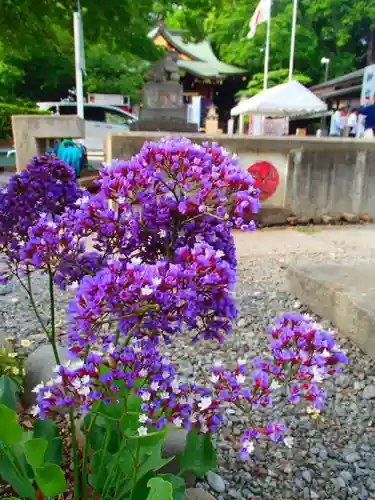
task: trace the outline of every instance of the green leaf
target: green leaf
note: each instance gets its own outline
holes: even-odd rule
[[[210,435],[206,434],[199,434],[195,431],[189,431],[184,451],[180,458],[180,473],[190,471],[199,478],[209,471],[216,469],[216,451],[212,444]]]
[[[46,419],[47,420],[37,420],[34,424],[34,438],[41,438],[48,441],[48,445],[47,450],[44,459],[45,463],[53,463],[59,465],[63,463],[62,445],[62,441],[59,436],[59,432],[57,424],[54,421]]]
[[[15,467],[7,456],[0,454],[0,475],[3,480],[4,481],[12,486],[13,488],[21,497],[33,500],[35,500],[35,491],[30,480],[22,476],[22,474],[18,471],[16,471]]]
[[[67,486],[64,476],[63,470],[59,466],[55,464],[48,464],[42,467],[41,467],[36,470],[36,480],[37,484],[42,492],[44,496],[56,496],[64,492]]]
[[[126,403],[126,407],[129,413],[130,412],[140,413],[140,410],[142,402],[141,398],[138,397],[133,395],[131,395],[127,397]]]
[[[89,483],[93,488],[97,488],[101,489],[103,488],[108,477],[108,474],[111,469],[111,465],[113,464],[112,458],[110,454],[106,453],[103,462],[102,459],[103,451],[97,451],[92,457],[90,461],[90,469],[91,473],[89,476]]]
[[[41,420],[39,419],[35,421],[33,428],[35,438],[40,438],[45,439],[49,441],[59,436],[59,432],[58,427],[55,421],[49,419]]]
[[[114,403],[104,404],[102,401],[98,409],[98,413],[102,414],[104,417],[109,418],[116,420],[120,420],[125,411],[124,406],[124,402],[120,400],[120,403]]]
[[[39,438],[35,438],[25,442],[24,446],[26,457],[30,465],[35,469],[42,466],[44,461],[44,457],[48,447],[48,443],[46,440]]]
[[[184,479],[178,476],[171,474],[162,474],[157,476],[171,483],[173,488],[173,500],[184,500],[185,494],[185,483]]]
[[[138,469],[137,476],[138,481],[144,475],[151,470],[155,471],[159,469],[170,462],[174,459],[174,457],[164,458],[161,457],[161,453],[163,444],[163,442],[159,442],[158,444],[154,445],[150,454],[146,455],[146,459],[143,461]]]
[[[172,497],[173,489],[172,484],[159,477],[149,479],[147,485],[150,489],[149,495],[147,496],[147,500],[173,500],[173,495]]]
[[[15,411],[17,407],[19,388],[15,382],[7,376],[4,375],[0,377],[0,402],[9,408]]]
[[[120,428],[122,432],[129,436],[133,435],[141,425],[139,421],[139,414],[137,413],[133,413],[129,414],[129,413],[122,417],[120,424]]]
[[[149,449],[150,451],[155,447],[153,446],[159,445],[161,441],[164,441],[166,434],[166,429],[159,431],[151,432],[143,436],[136,435],[129,438],[129,442],[135,441],[139,442],[140,446],[145,449]]]
[[[0,441],[2,441],[8,445],[12,445],[17,443],[21,440],[23,435],[22,428],[17,421],[17,416],[15,412],[3,404],[0,404]]]

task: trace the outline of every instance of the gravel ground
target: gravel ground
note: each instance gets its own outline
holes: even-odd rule
[[[276,401],[271,409],[252,415],[255,421],[285,422],[295,439],[293,449],[267,444],[259,445],[249,462],[239,462],[235,450],[242,427],[246,426],[247,417],[236,408],[228,407],[223,431],[218,438],[219,462],[218,475],[211,475],[201,483],[201,487],[208,489],[220,500],[239,499],[323,499],[327,500],[375,498],[375,421],[375,362],[337,332],[337,340],[349,357],[349,364],[342,375],[325,383],[328,399],[328,405],[323,415],[324,421],[317,424],[308,417],[304,409]],[[214,360],[220,359],[229,364],[243,357],[250,359],[265,353],[269,339],[264,330],[276,316],[285,311],[310,312],[289,293],[285,270],[287,265],[306,260],[317,263],[330,261],[356,263],[363,261],[375,263],[375,228],[371,226],[352,227],[258,231],[254,234],[235,234],[239,261],[237,295],[239,316],[235,330],[223,346],[206,342],[191,347],[179,338],[169,350],[172,359],[177,361],[183,376],[200,378],[207,373]],[[34,347],[42,341],[31,310],[26,304],[21,288],[15,282],[11,290],[0,298],[0,318],[3,333],[32,339]],[[38,302],[47,306],[47,288],[43,278],[38,278],[35,288]],[[60,319],[64,313],[64,300],[60,294],[57,298]],[[330,327],[326,322],[320,321],[325,328]]]

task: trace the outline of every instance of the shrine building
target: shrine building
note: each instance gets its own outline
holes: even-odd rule
[[[247,78],[245,70],[222,62],[216,57],[208,40],[195,43],[183,41],[186,31],[168,30],[161,21],[148,35],[152,40],[154,44],[170,51],[178,53],[178,67],[180,71],[180,81],[183,86],[184,101],[188,108],[188,121],[197,121],[196,115],[200,113],[199,126],[204,128],[204,120],[208,109],[213,103],[217,108],[220,128],[226,130],[227,121],[230,117],[230,110],[235,104],[235,93],[246,86]]]

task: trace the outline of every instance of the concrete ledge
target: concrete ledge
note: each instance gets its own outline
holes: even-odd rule
[[[366,353],[375,359],[375,265],[365,264],[349,266],[336,264],[293,266],[288,268],[288,275],[291,291],[300,301],[308,306],[316,314],[328,320],[338,328],[340,332],[350,338]]]

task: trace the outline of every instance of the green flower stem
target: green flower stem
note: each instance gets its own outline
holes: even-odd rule
[[[76,427],[74,417],[74,412],[72,408],[69,409],[70,430],[72,443],[73,467],[74,465],[74,500],[79,500],[80,491],[79,476],[79,469],[78,450],[78,446],[76,434]]]
[[[137,484],[137,475],[139,458],[140,446],[140,442],[138,439],[137,444],[136,453],[134,463],[133,472],[132,485],[130,495],[130,500],[136,500],[134,497],[136,482]]]
[[[32,290],[30,273],[29,273],[27,269],[27,286],[25,285],[18,275],[19,274],[13,273],[13,274],[18,280],[21,285],[27,293],[29,297],[31,305],[38,320],[45,334],[47,335],[48,339],[50,338],[50,334],[41,316],[40,315],[33,296]]]
[[[60,366],[60,361],[56,343],[56,339],[55,316],[55,306],[54,289],[53,276],[52,271],[50,265],[48,265],[49,290],[50,300],[50,309],[51,331],[50,340],[56,362]]]
[[[111,431],[110,424],[106,422],[106,432],[105,439],[100,462],[99,471],[101,471],[103,466],[111,435]],[[109,474],[103,488],[103,493],[102,497],[104,498],[105,497],[104,493],[110,484],[112,474]],[[92,497],[95,499],[99,491],[99,488],[98,483],[95,487]],[[115,469],[115,465],[112,470]]]
[[[82,500],[86,500],[87,492],[87,484],[88,470],[87,472],[88,459],[89,439],[92,428],[95,423],[97,415],[91,415],[87,431],[87,434],[85,434],[82,463],[81,485],[82,495]]]

